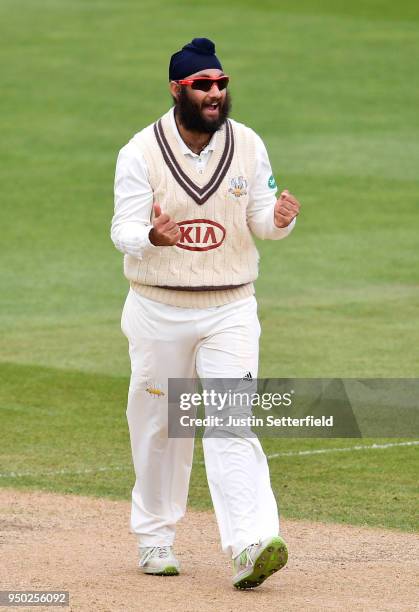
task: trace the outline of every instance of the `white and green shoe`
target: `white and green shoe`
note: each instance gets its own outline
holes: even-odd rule
[[[258,586],[271,575],[285,566],[288,559],[288,554],[287,547],[283,539],[279,536],[274,536],[263,541],[249,546],[233,560],[233,566],[235,573],[233,580],[233,585],[238,589],[247,589],[254,588]]]
[[[139,567],[141,571],[146,574],[160,575],[162,576],[179,575],[180,565],[174,554],[171,546],[156,546],[154,547],[139,547],[140,555]]]

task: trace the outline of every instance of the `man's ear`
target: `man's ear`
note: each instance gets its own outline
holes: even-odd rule
[[[177,100],[178,100],[179,93],[180,89],[180,85],[178,84],[174,81],[170,81],[169,85],[169,89],[172,96],[174,98]]]

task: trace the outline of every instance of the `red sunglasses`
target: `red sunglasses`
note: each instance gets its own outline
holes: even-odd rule
[[[181,85],[189,85],[192,89],[199,90],[206,92],[210,91],[214,83],[215,83],[220,91],[225,90],[229,82],[229,76],[223,75],[218,77],[196,77],[175,81]]]

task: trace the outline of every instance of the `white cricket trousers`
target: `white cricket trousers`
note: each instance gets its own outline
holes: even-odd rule
[[[193,455],[194,438],[168,438],[168,407],[167,398],[168,378],[242,378],[249,372],[257,378],[260,325],[258,320],[256,299],[252,296],[223,306],[201,309],[175,307],[144,298],[130,289],[122,313],[121,328],[128,340],[131,363],[131,377],[128,396],[127,415],[136,480],[132,493],[131,529],[138,537],[140,546],[172,546],[174,541],[176,522],[185,515]],[[220,533],[222,550],[234,557],[250,544],[279,533],[279,521],[277,505],[271,487],[267,459],[257,438],[236,436],[229,438],[204,437],[203,446],[207,478]],[[162,391],[165,395],[149,393],[152,388]]]

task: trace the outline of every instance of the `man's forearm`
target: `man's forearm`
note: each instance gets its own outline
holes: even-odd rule
[[[249,220],[249,226],[253,234],[260,239],[279,240],[289,236],[295,225],[295,219],[287,226],[283,228],[279,228],[275,225],[274,218],[274,206],[261,210]]]
[[[149,233],[153,226],[149,223],[148,225],[131,222],[127,222],[119,224],[113,221],[111,231],[111,238],[116,248],[123,253],[130,255],[141,260],[147,250],[154,248],[149,239]]]

